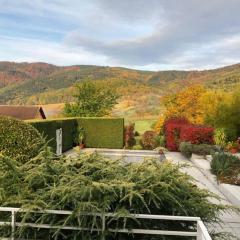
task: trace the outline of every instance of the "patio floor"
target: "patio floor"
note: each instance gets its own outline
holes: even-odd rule
[[[203,188],[207,189],[221,197],[222,201],[220,201],[220,203],[233,205],[233,201],[225,196],[207,177],[203,172],[201,168],[200,170],[192,161],[190,161],[186,158],[180,153],[176,152],[169,152],[165,154],[167,159],[171,160],[175,163],[180,163],[180,164],[184,163],[189,165],[189,167],[185,168],[184,167],[184,171],[194,178],[196,180],[196,184],[201,188]],[[236,239],[240,240],[240,215],[238,215],[234,213],[223,213],[221,217],[223,223],[221,227],[215,227],[213,228],[217,231],[223,231],[232,233],[236,238]],[[205,162],[207,160],[201,159]]]

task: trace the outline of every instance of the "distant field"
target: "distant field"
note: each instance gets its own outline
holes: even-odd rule
[[[40,107],[41,105],[45,113],[47,118],[51,118],[60,117],[62,116],[62,112],[65,104],[64,103],[61,103],[57,104],[53,104],[39,105]]]
[[[152,127],[157,120],[157,118],[153,118],[155,119],[127,119],[125,120],[126,124],[131,123],[135,123],[135,130],[139,132],[141,134],[142,134],[146,131],[148,130],[152,130]]]

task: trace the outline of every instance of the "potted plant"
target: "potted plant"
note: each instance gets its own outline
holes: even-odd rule
[[[76,144],[79,145],[79,146],[81,149],[85,147],[85,142],[84,144],[85,138],[85,131],[83,127],[77,127],[77,130],[75,140]]]
[[[238,146],[237,142],[228,142],[226,149],[232,153],[233,154],[237,153],[238,151]]]

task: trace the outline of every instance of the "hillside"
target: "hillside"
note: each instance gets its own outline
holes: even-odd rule
[[[212,70],[200,71],[143,71],[117,67],[109,67],[80,65],[65,67],[61,67],[45,63],[26,63],[0,62],[0,104],[38,104],[61,103],[68,101],[72,101],[73,85],[84,80],[90,80],[117,90],[122,97],[119,104],[114,111],[114,114],[119,115],[126,114],[132,116],[140,116],[153,115],[158,113],[160,109],[159,105],[160,96],[168,92],[177,90],[188,84],[195,83],[201,83],[210,88],[216,88],[231,89],[240,83],[240,64],[234,65]]]

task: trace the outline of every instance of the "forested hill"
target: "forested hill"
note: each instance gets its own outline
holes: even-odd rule
[[[0,104],[42,104],[63,102],[71,99],[72,87],[78,82],[85,80],[89,80],[96,81],[100,84],[106,84],[110,87],[117,89],[121,95],[130,98],[137,95],[142,96],[150,94],[158,96],[167,91],[174,91],[186,84],[193,83],[202,83],[209,87],[230,89],[240,82],[240,64],[225,67],[213,70],[201,71],[143,71],[117,67],[89,66],[81,65],[61,67],[45,63],[26,63],[0,62]]]

